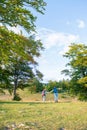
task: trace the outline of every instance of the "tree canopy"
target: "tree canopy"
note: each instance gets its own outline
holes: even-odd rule
[[[39,13],[44,14],[46,3],[42,0],[0,0],[0,86],[2,89],[5,88],[12,90],[13,88],[13,82],[14,84],[14,98],[16,95],[16,89],[20,87],[22,88],[28,84],[30,78],[35,78],[39,79],[43,76],[40,71],[36,69],[36,67],[38,64],[35,58],[40,56],[40,53],[43,48],[43,45],[40,40],[35,40],[35,37],[30,33],[33,31],[35,31],[35,21],[37,17],[34,14],[34,10]],[[15,31],[11,31],[7,28],[10,26],[11,27],[18,27],[18,26],[28,34],[27,36],[23,36],[23,34],[22,33],[18,34],[15,33]]]
[[[70,75],[71,79],[72,80],[74,84],[73,89],[75,85],[75,82],[78,90],[78,94],[79,92],[81,93],[85,93],[86,96],[87,94],[87,46],[84,44],[78,44],[72,43],[69,47],[69,51],[65,53],[64,57],[68,58],[69,59],[69,63],[66,65],[70,66],[70,69],[63,70],[62,72],[68,75]]]
[[[25,57],[26,59],[26,51],[23,50],[27,49],[29,52],[29,46],[33,48],[32,49],[34,52],[34,48],[30,45],[29,44],[28,39],[31,39],[31,37],[27,38],[27,42],[25,39],[25,41],[23,40],[24,38],[21,34],[21,37],[18,33],[18,35],[13,32],[8,30],[8,25],[12,27],[16,27],[19,26],[28,32],[29,32],[29,36],[31,36],[31,34],[30,32],[35,30],[35,22],[36,16],[34,16],[32,9],[37,10],[35,11],[43,14],[45,9],[46,3],[42,0],[37,0],[39,1],[33,0],[4,0],[0,0],[0,31],[0,49],[1,47],[0,55],[1,53],[0,61],[5,61],[9,59],[9,55],[12,55],[12,53],[16,53],[18,56],[21,55]],[[42,44],[38,44],[38,42],[40,43],[40,41],[37,42],[37,43],[38,45],[35,46],[42,46],[40,45]],[[34,39],[32,45],[35,44]],[[28,49],[26,46],[27,43]],[[39,53],[39,48],[38,51]]]
[[[35,11],[43,14],[45,9],[46,3],[42,0],[36,0],[38,1],[34,0],[0,0],[0,23],[3,23],[1,24],[6,25],[15,26],[15,27],[19,25],[20,26],[24,28],[27,32],[34,31],[35,29],[35,25],[34,23],[36,19],[36,15],[35,17],[32,10],[31,12],[32,9],[35,10]]]

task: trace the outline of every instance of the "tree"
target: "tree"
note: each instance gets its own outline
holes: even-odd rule
[[[10,27],[15,27],[19,26],[25,30],[30,33],[31,31],[35,31],[35,24],[34,24],[36,19],[36,15],[35,17],[32,12],[34,11],[31,12],[32,9],[35,10],[40,13],[45,14],[42,12],[44,12],[46,4],[43,0],[37,0],[39,1],[33,0],[12,0],[14,1],[10,0],[1,0],[0,3],[0,26],[1,24],[0,29],[0,44],[1,42],[0,46],[1,50],[0,55],[1,53],[1,58],[0,62],[2,59],[6,61],[10,60],[8,58],[11,53],[11,51],[9,52],[10,49],[13,49],[13,52],[15,52],[19,54],[19,53],[23,54],[20,52],[20,48],[22,52],[23,48],[24,49],[22,45],[21,46],[21,41],[19,35],[13,35],[15,34],[11,31],[10,33],[9,30],[5,27],[9,27],[6,25],[12,26]]]
[[[21,40],[21,45],[19,46],[18,46],[20,50],[20,53],[16,53],[17,49],[16,51],[16,48],[13,48],[11,49],[10,50],[11,53],[8,58],[9,58],[9,62],[5,64],[4,63],[4,68],[1,70],[4,70],[4,72],[7,70],[8,70],[8,75],[6,79],[6,80],[3,82],[8,83],[6,82],[5,81],[9,81],[9,84],[7,84],[7,89],[11,92],[13,89],[13,99],[15,99],[15,97],[18,97],[16,91],[18,88],[22,88],[21,89],[27,85],[29,86],[29,79],[36,77],[39,79],[41,79],[43,75],[37,70],[35,66],[39,65],[38,64],[35,60],[35,56],[36,57],[40,56],[40,50],[42,50],[43,49],[42,44],[39,40],[36,41],[33,37],[27,38],[23,36],[19,35],[21,36],[16,35],[18,36],[18,38],[20,37],[20,41],[17,40],[17,43],[19,43],[19,45]],[[12,33],[14,38],[16,34]],[[15,50],[15,51],[14,53],[13,49]],[[5,73],[3,73],[4,76]],[[16,45],[16,40],[15,43]],[[23,48],[22,50],[20,49]]]
[[[58,82],[60,90],[60,92],[68,92],[69,90],[69,86],[70,88],[69,84],[69,80],[63,80],[65,79],[61,80]]]
[[[35,17],[32,12],[34,11],[31,12],[32,9],[37,11],[38,12],[43,14],[43,13],[45,9],[46,3],[42,0],[37,0],[39,1],[33,0],[0,0],[0,23],[2,23],[4,25],[9,25],[13,27],[14,25],[15,27],[19,25],[20,26],[24,28],[27,32],[34,31],[35,29],[35,25],[34,23],[36,19],[36,15]]]
[[[65,53],[67,54],[63,55],[71,61],[66,65],[70,66],[70,69],[66,70],[63,70],[62,72],[70,75],[71,77],[71,79],[75,85],[75,82],[77,87],[78,87],[78,93],[84,93],[84,95],[87,95],[87,79],[86,81],[87,77],[87,46],[83,44],[74,44],[74,43],[69,46],[69,51]]]
[[[57,81],[54,81],[50,80],[47,85],[47,90],[50,91],[56,86],[58,89],[59,87],[59,85]]]
[[[13,77],[13,75],[14,75],[15,79],[14,86],[18,87],[17,86],[19,79],[18,77],[22,77],[22,75],[24,79],[24,75],[21,74],[20,76],[16,74],[19,74],[19,71],[24,71],[22,70],[23,64],[26,69],[27,67],[27,63],[29,65],[28,69],[30,70],[25,69],[27,70],[26,71],[30,77],[28,78],[32,77],[32,74],[34,77],[34,74],[31,68],[31,66],[36,66],[38,65],[35,59],[35,57],[39,57],[40,55],[40,51],[43,49],[41,41],[39,40],[36,41],[34,37],[32,36],[31,35],[31,31],[35,31],[35,22],[36,18],[31,11],[33,9],[40,13],[45,14],[42,12],[44,12],[46,4],[43,0],[37,0],[39,1],[33,0],[1,0],[0,3],[0,43],[0,56],[1,54],[0,61],[0,71],[1,73],[0,78],[1,83],[0,85],[5,87],[6,84],[6,89],[11,84]],[[16,34],[12,31],[10,31],[8,30],[8,26],[15,27],[19,26],[26,31],[29,35],[29,37],[26,37],[21,34]],[[41,77],[43,75],[37,70],[36,69],[35,74],[36,78],[37,76]],[[13,72],[15,69],[15,73],[13,74]],[[20,70],[19,68],[20,65]],[[16,90],[15,88],[14,91]],[[21,62],[20,60],[21,58]],[[26,75],[25,77],[27,77]],[[15,91],[14,93],[16,93]]]
[[[28,89],[32,92],[31,93],[35,92],[33,93],[37,92],[41,92],[43,89],[43,84],[37,79],[39,78],[34,77],[36,78],[33,78],[32,82],[31,80],[31,87]]]

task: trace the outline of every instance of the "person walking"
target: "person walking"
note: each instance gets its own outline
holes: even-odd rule
[[[54,87],[53,89],[54,97],[54,101],[57,102],[58,102],[58,88]]]
[[[42,99],[44,103],[46,100],[46,89],[43,89],[42,94]]]

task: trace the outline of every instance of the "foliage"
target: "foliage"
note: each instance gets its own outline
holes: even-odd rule
[[[50,91],[54,88],[54,86],[58,87],[57,81],[54,81],[50,80],[47,85],[47,90]]]
[[[21,96],[20,98],[19,94],[16,93],[13,98],[13,100],[20,101],[21,100]]]
[[[42,0],[37,0],[39,1],[33,0],[0,0],[0,23],[2,23],[4,25],[9,25],[13,27],[13,26],[16,27],[19,25],[19,26],[23,27],[23,30],[24,28],[27,32],[34,31],[35,25],[34,23],[36,19],[36,15],[35,17],[32,12],[33,12],[34,9],[35,11],[43,14],[43,13],[45,9],[46,3]]]
[[[66,70],[63,70],[62,72],[71,76],[72,83],[73,85],[72,84],[73,88],[71,88],[75,91],[73,92],[77,91],[75,92],[81,95],[81,93],[84,93],[84,95],[87,95],[87,46],[83,44],[74,44],[74,43],[69,46],[69,51],[65,53],[67,54],[63,55],[71,61],[66,65],[70,66],[70,69]],[[86,97],[87,99],[87,96]]]
[[[41,92],[43,88],[43,84],[36,78],[33,78],[32,82],[31,80],[31,87],[29,89],[31,92],[32,94],[33,92],[36,93]]]
[[[0,3],[0,87],[3,89],[8,89],[11,94],[14,89],[14,97],[18,97],[18,95],[16,93],[16,89],[21,87],[22,88],[28,84],[30,78],[36,77],[39,79],[43,78],[42,77],[42,74],[36,68],[36,67],[38,64],[35,59],[35,58],[40,56],[40,51],[43,49],[42,44],[40,40],[35,40],[34,36],[31,36],[31,32],[34,31],[35,31],[35,25],[36,15],[35,17],[33,13],[35,9],[36,13],[37,12],[44,14],[44,12],[46,4],[43,0],[37,0],[39,1],[33,0],[18,0],[1,0]],[[21,34],[16,34],[12,31],[10,31],[8,30],[9,26],[12,27],[18,27],[22,29],[20,30],[23,30],[28,33],[27,37],[23,36],[21,32],[19,33]],[[29,38],[28,36],[29,34]],[[14,88],[13,86],[14,84]]]
[[[39,57],[40,55],[40,50],[42,50],[43,49],[42,44],[39,40],[36,41],[32,38],[34,37],[27,38],[23,36],[19,35],[19,36],[15,34],[12,31],[13,36],[18,36],[19,39],[20,36],[20,40],[18,41],[17,39],[17,44],[16,42],[16,40],[15,43],[14,48],[9,47],[11,48],[10,49],[11,54],[8,56],[9,62],[8,61],[5,65],[4,62],[5,64],[4,59],[3,57],[1,64],[2,62],[1,66],[2,65],[5,67],[0,70],[3,71],[1,76],[1,81],[3,78],[4,84],[5,82],[9,91],[10,89],[10,92],[14,90],[14,96],[16,95],[16,90],[17,88],[21,88],[26,87],[29,83],[28,84],[30,78],[38,77],[36,78],[41,79],[43,75],[37,70],[35,66],[37,66],[38,65],[36,61],[35,62],[35,57]],[[21,46],[18,46],[18,52],[20,49],[20,51],[18,54],[16,47],[17,49],[17,45],[18,44]],[[14,89],[13,89],[12,85],[14,82]],[[7,80],[8,82],[8,83],[6,82]],[[14,41],[12,41],[13,42],[14,44]],[[10,31],[9,33],[11,33]],[[10,46],[10,44],[8,45]],[[4,78],[3,76],[4,74]],[[20,43],[21,41],[21,44]]]
[[[23,59],[34,62],[34,58],[36,55],[36,57],[40,56],[40,50],[43,49],[41,41],[39,40],[36,41],[34,37],[32,36],[31,36],[28,38],[27,38],[20,34],[21,35],[16,34],[12,31],[10,31],[6,28],[2,27],[0,29],[0,43],[1,43],[0,45],[1,49],[0,51],[1,55],[0,59],[1,63],[5,62],[10,60],[11,57],[22,57],[22,59]]]
[[[68,92],[70,88],[70,81],[68,80],[63,80],[65,79],[58,81],[52,81],[50,80],[46,86],[46,89],[49,91],[51,91],[55,85],[58,89],[58,92],[61,93],[68,91],[66,92]]]

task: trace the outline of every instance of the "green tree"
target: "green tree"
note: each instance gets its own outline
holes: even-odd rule
[[[42,44],[39,39],[36,41],[34,37],[31,36],[31,31],[35,31],[35,24],[36,16],[34,16],[32,9],[35,10],[40,13],[45,14],[42,12],[44,12],[46,4],[43,0],[37,0],[39,1],[33,0],[1,0],[0,3],[0,42],[0,73],[1,71],[0,78],[0,82],[1,80],[0,86],[4,86],[4,88],[6,88],[11,85],[13,74],[13,70],[16,70],[14,74],[14,77],[16,77],[16,79],[14,83],[14,86],[18,87],[16,85],[19,80],[16,75],[20,72],[18,71],[23,71],[22,68],[24,64],[25,69],[26,67],[27,69],[26,63],[31,63],[28,65],[30,65],[28,69],[30,77],[34,76],[31,66],[35,66],[38,65],[35,59],[35,57],[39,57],[40,55],[40,51],[43,49]],[[19,26],[29,34],[29,37],[24,37],[24,36],[20,34],[16,34],[12,31],[9,31],[7,27],[8,27],[8,25],[12,27],[16,27]],[[41,77],[42,76],[40,72],[37,69],[35,73],[36,78],[37,76]],[[21,69],[19,70],[19,65]],[[20,61],[19,59],[21,59],[21,63]],[[27,70],[26,68],[26,72],[27,72]],[[22,73],[21,76],[22,78]],[[32,72],[32,76],[31,74]],[[24,78],[24,75],[23,76]]]
[[[20,52],[21,53],[16,53],[16,48],[14,48],[15,50],[15,54],[12,49],[11,51],[10,49],[11,53],[9,57],[9,62],[5,64],[3,64],[4,66],[4,68],[0,70],[4,70],[5,71],[1,74],[5,75],[5,73],[7,76],[8,77],[3,79],[6,79],[3,81],[7,84],[7,85],[8,86],[4,88],[6,88],[11,92],[13,89],[13,98],[14,100],[17,95],[16,91],[18,88],[22,88],[21,89],[27,85],[29,86],[29,83],[28,82],[31,77],[33,79],[35,77],[36,77],[40,80],[41,79],[43,75],[36,69],[36,67],[38,64],[35,59],[35,57],[41,56],[40,55],[40,50],[42,50],[43,49],[42,44],[41,42],[37,40],[36,42],[35,39],[33,37],[27,38],[23,36],[20,36],[17,35],[19,39],[19,36],[20,38],[19,44],[20,44],[20,40],[21,42],[21,46],[23,49],[21,50],[20,46],[19,46]],[[8,85],[7,82],[4,81],[10,81]],[[6,74],[6,70],[9,70],[7,71],[8,73]],[[12,35],[15,36],[16,34]],[[18,44],[18,39],[17,42]]]
[[[13,27],[14,25],[15,27],[19,25],[20,26],[24,28],[27,32],[34,31],[35,29],[35,21],[37,17],[33,15],[35,14],[32,13],[34,9],[35,11],[43,14],[43,13],[45,9],[46,3],[42,0],[36,0],[38,1],[34,0],[0,0],[0,23],[2,23],[4,25],[9,25]]]
[[[0,58],[1,59],[0,61],[8,61],[8,58],[10,54],[11,56],[11,51],[8,51],[11,49],[15,54],[15,50],[18,55],[19,55],[20,52],[22,54],[21,50],[22,51],[24,48],[22,43],[21,45],[22,40],[19,35],[14,35],[14,33],[12,32],[8,32],[10,31],[6,28],[3,28],[8,26],[6,25],[12,26],[10,27],[15,27],[20,26],[21,28],[22,30],[22,28],[27,32],[29,32],[29,37],[31,31],[35,31],[35,25],[36,15],[35,17],[33,13],[32,13],[34,9],[37,12],[44,14],[44,12],[46,4],[43,0],[37,0],[39,1],[33,0],[12,0],[14,1],[10,0],[1,0],[0,3],[0,49],[1,47],[0,54],[1,57]]]
[[[43,89],[43,85],[39,80],[39,79],[35,77],[35,79],[34,77],[32,81],[31,79],[31,87],[28,89],[32,92],[31,93],[35,92],[33,93],[37,92],[41,92]]]
[[[85,96],[86,99],[87,97],[87,96],[84,95],[87,95],[87,79],[86,81],[87,77],[87,46],[83,44],[74,44],[74,43],[69,46],[69,51],[65,53],[67,54],[63,55],[71,61],[66,65],[70,66],[70,69],[66,70],[68,69],[62,71],[62,73],[69,74],[73,83],[74,83],[74,86],[78,86],[77,87],[78,91],[77,93],[79,93],[79,95],[83,93],[83,97]],[[72,88],[74,89],[74,87]],[[75,88],[76,91],[76,87]]]
[[[50,80],[47,85],[48,92],[49,91],[51,91],[54,87],[55,85],[58,89],[59,85],[57,81],[54,81]]]
[[[60,92],[68,92],[69,90],[69,86],[70,88],[69,84],[69,80],[63,80],[65,79],[61,80],[58,82],[60,90]]]

